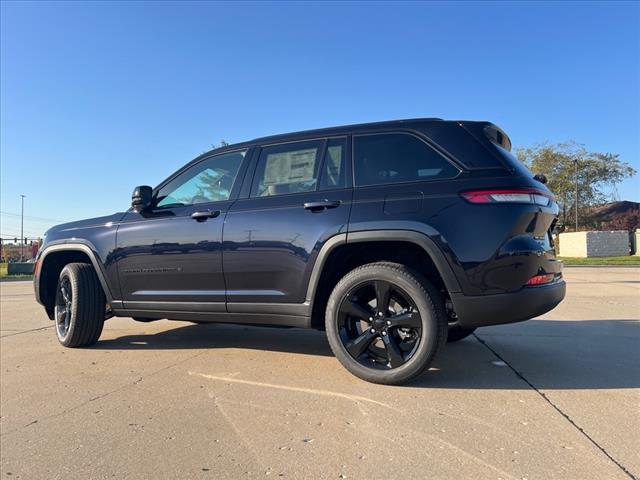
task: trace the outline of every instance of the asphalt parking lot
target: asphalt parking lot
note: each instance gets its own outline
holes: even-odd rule
[[[145,324],[126,319],[109,319],[99,343],[93,348],[73,350],[59,347],[51,323],[33,298],[31,282],[1,282],[0,341],[1,378],[0,441],[2,478],[251,478],[255,477],[326,478],[625,479],[640,476],[640,268],[567,268],[568,296],[558,308],[544,316],[528,322],[479,330],[477,335],[447,347],[436,360],[433,368],[416,382],[406,387],[376,386],[353,377],[338,364],[321,332],[162,321]]]

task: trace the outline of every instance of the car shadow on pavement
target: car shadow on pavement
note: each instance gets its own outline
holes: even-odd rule
[[[523,323],[478,329],[475,334],[462,341],[446,345],[436,358],[430,370],[408,385],[410,387],[463,389],[527,389],[533,387],[541,389],[593,389],[640,388],[640,322],[629,320],[591,320],[569,321],[531,320]],[[222,324],[189,324],[180,327],[155,333],[128,335],[98,342],[94,349],[121,350],[220,349],[224,348],[251,349],[323,356],[333,356],[323,332],[291,328],[271,328]]]
[[[455,344],[449,344],[442,354],[434,363],[439,369],[417,379],[414,385],[434,388],[503,388],[502,382],[507,381],[509,385],[504,388],[528,388],[561,390],[566,389],[619,389],[640,388],[640,322],[629,320],[590,320],[568,321],[531,320],[523,323],[478,329],[473,336]],[[473,355],[472,350],[482,349],[481,355]]]
[[[323,332],[313,330],[293,328],[280,328],[236,325],[216,323],[195,324],[189,323],[175,323],[184,326],[155,333],[128,335],[113,339],[99,341],[93,348],[101,349],[128,350],[216,349],[226,348],[249,349],[328,356],[333,355]]]

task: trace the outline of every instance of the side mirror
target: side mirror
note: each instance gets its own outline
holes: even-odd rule
[[[136,186],[132,194],[131,205],[135,210],[139,211],[143,211],[147,209],[151,206],[152,200],[152,188],[149,186]]]

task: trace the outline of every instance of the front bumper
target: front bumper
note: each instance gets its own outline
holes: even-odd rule
[[[44,306],[44,302],[41,298],[40,292],[41,258],[42,248],[38,253],[36,257],[36,261],[34,269],[33,282],[35,297],[36,301],[40,304]]]
[[[461,327],[470,328],[517,322],[533,318],[551,310],[561,302],[565,296],[566,288],[566,283],[562,280],[555,284],[523,288],[517,292],[491,295],[470,296],[459,293],[450,296]]]

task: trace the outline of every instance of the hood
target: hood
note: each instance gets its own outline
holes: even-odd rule
[[[119,212],[110,215],[75,221],[54,226],[45,233],[44,244],[55,240],[59,240],[83,237],[83,231],[90,229],[108,226],[121,220],[125,214],[125,212]]]

